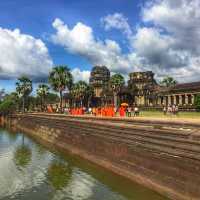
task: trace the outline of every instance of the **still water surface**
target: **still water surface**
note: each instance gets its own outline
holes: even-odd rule
[[[55,151],[51,148],[47,148],[39,144],[30,138],[19,132],[15,133],[4,129],[0,129],[0,200],[8,200],[12,199],[23,200],[98,200],[167,200],[167,198],[161,196],[156,193],[113,174],[82,159],[69,155],[64,155]]]

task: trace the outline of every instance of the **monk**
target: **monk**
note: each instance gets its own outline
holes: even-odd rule
[[[51,106],[49,105],[48,104],[47,109],[48,113],[53,113],[53,110]]]
[[[114,117],[115,115],[114,107],[111,107],[111,117]]]
[[[104,107],[101,109],[102,113],[101,111],[102,116],[106,116],[106,108]]]
[[[96,108],[94,108],[96,107],[92,108],[92,112],[95,117],[96,115]]]
[[[125,108],[121,106],[119,112],[120,112],[120,116],[123,117],[125,116]]]

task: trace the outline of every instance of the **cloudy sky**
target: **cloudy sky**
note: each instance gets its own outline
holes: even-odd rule
[[[32,1],[22,0],[0,0],[0,88],[5,88],[9,91],[14,90],[16,78],[22,75],[29,75],[36,83],[46,79],[52,66],[63,64],[68,65],[71,69],[76,81],[81,80],[88,81],[89,72],[93,65],[106,65],[113,73],[120,72],[126,77],[131,72],[136,71],[153,70],[158,80],[167,75],[171,75],[180,82],[196,81],[200,79],[200,0],[86,0],[36,0]]]

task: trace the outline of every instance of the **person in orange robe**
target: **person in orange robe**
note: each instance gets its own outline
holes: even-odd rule
[[[98,108],[98,116],[102,115],[101,114],[101,108]]]
[[[84,113],[84,110],[82,106],[81,108],[81,115],[85,114]]]
[[[107,116],[107,107],[104,107],[104,116]]]
[[[125,108],[121,106],[120,109],[120,116],[123,117],[125,116]]]
[[[53,112],[52,108],[49,104],[47,108],[48,113],[53,113]]]
[[[111,117],[111,109],[112,108],[108,107],[107,112],[107,116]]]
[[[104,116],[105,116],[105,107],[101,108],[101,115]]]
[[[111,107],[111,116],[114,117],[115,116],[114,107]]]

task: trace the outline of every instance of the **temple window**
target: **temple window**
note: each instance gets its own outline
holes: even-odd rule
[[[161,98],[161,104],[165,103],[164,102],[164,98],[162,96]]]
[[[185,99],[185,95],[182,95],[182,104],[184,105],[186,103]]]

